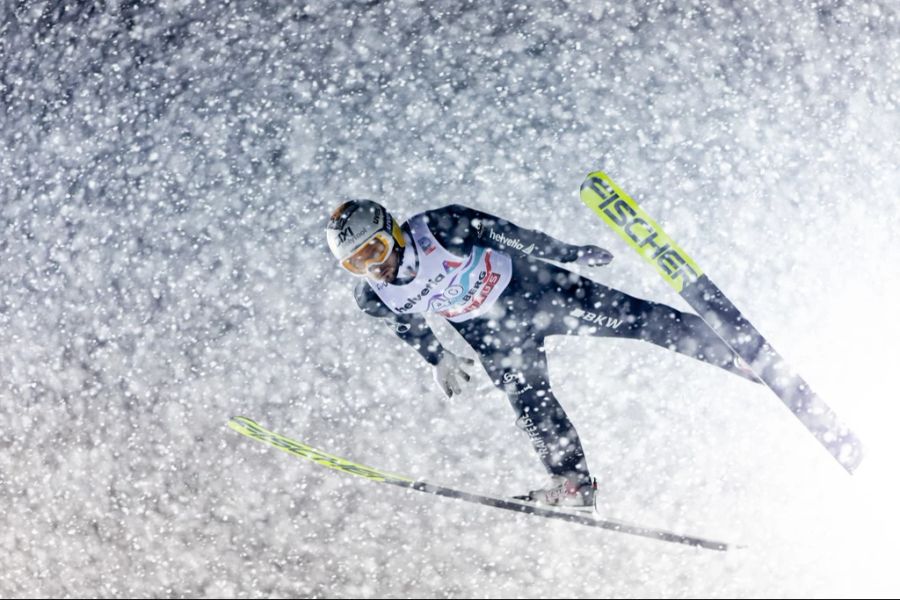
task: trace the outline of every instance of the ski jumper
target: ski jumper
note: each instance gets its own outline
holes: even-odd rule
[[[407,240],[404,263],[416,260],[414,278],[389,284],[365,279],[355,289],[357,303],[366,313],[385,320],[395,334],[433,365],[438,363],[444,351],[422,315],[429,312],[446,318],[478,355],[495,386],[505,392],[515,412],[517,426],[527,434],[548,473],[587,483],[590,477],[579,436],[552,390],[544,344],[548,335],[584,335],[626,338],[647,341],[717,366],[744,377],[749,377],[734,365],[734,352],[697,316],[657,303],[643,300],[585,278],[545,261],[573,262],[580,247],[561,242],[544,233],[519,227],[508,221],[458,204],[413,215],[401,228]],[[414,247],[415,257],[407,253]]]

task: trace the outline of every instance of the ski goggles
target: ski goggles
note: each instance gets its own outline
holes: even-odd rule
[[[376,232],[373,236],[341,262],[342,267],[355,275],[365,276],[371,268],[381,264],[386,261],[394,247],[395,239],[386,232]]]

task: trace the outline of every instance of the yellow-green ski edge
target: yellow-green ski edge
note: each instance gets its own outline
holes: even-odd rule
[[[681,293],[685,286],[699,279],[703,274],[699,266],[662,229],[651,217],[606,174],[600,171],[589,174],[581,190],[581,200],[598,215],[650,264],[655,267],[660,274],[677,292]]]

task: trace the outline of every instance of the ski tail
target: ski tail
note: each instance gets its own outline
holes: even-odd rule
[[[355,463],[327,453],[269,430],[249,418],[238,416],[231,419],[228,424],[231,429],[248,437],[275,447],[288,453],[314,462],[328,468],[380,482],[408,487],[412,487],[415,482],[411,479]]]
[[[792,370],[787,362],[674,240],[668,236],[656,222],[605,173],[598,171],[589,174],[581,188],[581,199],[590,208],[649,263],[654,266],[666,282],[682,296],[699,315],[735,353],[743,359],[760,379],[773,391],[830,454],[851,474],[864,458],[862,444],[856,436],[837,416],[821,397],[815,394],[803,378]]]

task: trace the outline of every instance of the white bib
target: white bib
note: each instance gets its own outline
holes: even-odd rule
[[[476,245],[468,257],[459,257],[446,250],[434,236],[428,227],[424,214],[413,216],[409,221],[410,229],[418,260],[418,270],[414,279],[407,284],[397,285],[368,280],[370,286],[391,311],[397,314],[426,313],[438,314],[453,322],[462,322],[478,317],[487,311],[502,294],[512,278],[512,261],[508,254]]]

